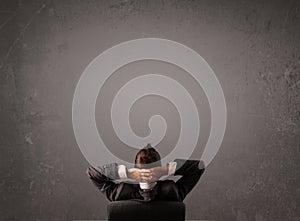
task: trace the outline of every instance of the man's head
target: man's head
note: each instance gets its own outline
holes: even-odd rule
[[[149,144],[147,144],[147,146],[142,149],[136,154],[135,161],[135,167],[138,168],[143,169],[147,169],[155,167],[161,166],[161,158],[159,153]]]

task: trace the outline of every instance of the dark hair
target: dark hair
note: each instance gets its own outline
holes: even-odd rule
[[[147,146],[142,149],[136,154],[135,161],[135,166],[137,169],[137,165],[138,159],[141,166],[144,169],[161,166],[161,159],[160,154],[156,151],[157,150],[150,145],[152,144],[147,144]]]

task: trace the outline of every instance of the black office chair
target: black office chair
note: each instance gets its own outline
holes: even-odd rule
[[[139,202],[131,200],[127,200],[125,201],[118,201],[110,202],[107,207],[108,221],[160,221],[160,220],[164,221],[168,220],[177,221],[185,221],[185,205],[183,202],[169,201],[161,201],[155,200],[147,203],[143,202]]]

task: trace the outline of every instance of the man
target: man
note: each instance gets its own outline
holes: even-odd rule
[[[182,201],[193,188],[199,180],[205,169],[203,161],[195,160],[189,160],[177,159],[173,162],[169,162],[166,166],[161,166],[161,159],[159,154],[149,143],[145,148],[141,149],[136,155],[135,160],[135,168],[128,169],[123,165],[119,165],[116,163],[109,164],[99,167],[90,167],[86,170],[88,175],[91,180],[102,193],[104,193],[109,201],[132,200],[147,202],[157,199],[161,200]],[[175,182],[172,180],[158,180],[162,177],[168,175],[181,175],[182,177]],[[129,178],[140,183],[115,182],[115,180],[125,180]]]

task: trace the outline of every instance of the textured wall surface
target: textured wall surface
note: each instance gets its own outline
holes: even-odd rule
[[[80,75],[92,59],[105,50],[119,43],[136,38],[151,37],[165,38],[182,43],[198,52],[213,68],[223,88],[228,108],[227,130],[220,150],[193,191],[186,200],[188,219],[198,219],[250,221],[299,220],[299,192],[300,102],[300,2],[296,0],[252,0],[201,0],[197,1],[159,0],[124,0],[120,1],[72,0],[0,0],[0,163],[1,169],[0,192],[0,220],[47,220],[54,221],[84,219],[106,219],[106,199],[89,181],[85,173],[88,163],[77,146],[72,127],[72,101],[75,88]],[[178,120],[174,107],[160,98],[149,97],[142,103],[137,103],[133,108],[132,119],[133,129],[145,128],[139,132],[142,137],[148,131],[145,125],[155,108],[143,113],[143,107],[160,106],[171,126],[166,143],[174,145],[179,132],[171,116]],[[122,79],[115,84],[112,80],[118,76],[113,75],[97,102],[97,120],[99,131],[109,133],[101,125],[105,105],[101,105],[109,96],[112,90],[121,86]],[[185,84],[194,95],[197,105],[207,106],[207,102],[191,80],[186,78]],[[194,152],[194,157],[200,156],[200,147]],[[110,133],[106,137],[107,142],[115,137]],[[134,121],[134,115],[140,116],[141,121]],[[204,126],[203,134],[207,137]]]

